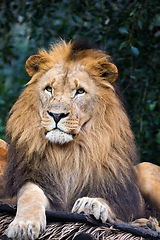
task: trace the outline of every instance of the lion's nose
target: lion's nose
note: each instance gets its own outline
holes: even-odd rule
[[[69,113],[64,114],[66,113],[55,113],[48,111],[46,112],[52,117],[53,117],[55,122],[57,123],[63,118],[67,117],[69,114]]]

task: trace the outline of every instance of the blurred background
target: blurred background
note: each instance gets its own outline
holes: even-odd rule
[[[43,47],[47,49],[50,44],[55,42],[60,38],[67,40],[80,38],[86,39],[96,44],[111,55],[119,70],[119,76],[118,80],[128,104],[127,108],[131,121],[131,125],[135,135],[140,155],[141,161],[149,161],[160,165],[160,4],[159,0],[116,0],[91,0],[63,0],[59,1],[53,0],[23,0],[19,1],[5,0],[0,0],[0,138],[5,139],[5,127],[8,112],[29,79],[25,69],[25,62],[29,56],[36,53],[39,48]]]

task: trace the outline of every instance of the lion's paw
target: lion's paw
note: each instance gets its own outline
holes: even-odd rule
[[[104,224],[107,220],[108,221],[112,223],[115,222],[115,217],[110,208],[105,201],[103,203],[103,199],[92,198],[84,197],[83,198],[79,198],[75,203],[72,209],[72,212],[75,213],[83,213],[87,215],[92,215],[98,220],[100,219]]]
[[[159,232],[160,232],[160,228],[158,220],[155,218],[149,217],[149,219],[143,218],[137,219],[134,221],[130,223],[134,226],[141,227],[147,227],[147,228],[155,231],[155,230]]]
[[[20,220],[16,218],[11,223],[8,228],[6,233],[8,238],[11,238],[19,240],[33,240],[38,238],[40,234],[41,233],[45,230],[46,224],[46,219],[44,219],[40,221],[34,220],[35,221],[30,221]]]

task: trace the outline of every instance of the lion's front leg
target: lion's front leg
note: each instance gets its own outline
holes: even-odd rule
[[[72,212],[75,213],[82,213],[82,212],[87,215],[93,215],[98,221],[99,219],[104,223],[107,221],[111,223],[112,223],[116,222],[116,218],[114,213],[113,213],[106,200],[101,198],[96,198],[82,197],[84,198],[79,198],[75,203],[72,209]]]
[[[37,239],[40,234],[44,231],[46,226],[46,222],[45,209],[49,207],[49,202],[43,191],[36,185],[30,182],[28,182],[23,186],[19,192],[18,196],[17,207],[17,211],[15,219],[12,221],[7,230],[7,237],[15,239],[22,240],[33,239],[31,240]]]

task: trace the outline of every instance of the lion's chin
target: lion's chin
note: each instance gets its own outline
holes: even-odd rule
[[[68,134],[58,129],[54,129],[56,130],[49,131],[46,135],[45,138],[46,136],[46,140],[47,138],[50,142],[58,144],[62,144],[61,145],[69,142],[73,140],[73,136],[70,134]]]

